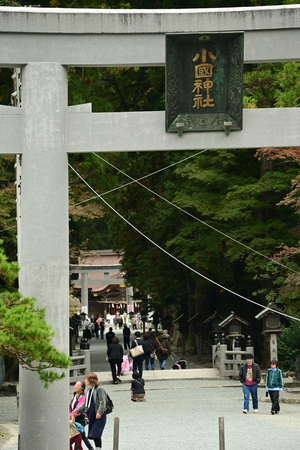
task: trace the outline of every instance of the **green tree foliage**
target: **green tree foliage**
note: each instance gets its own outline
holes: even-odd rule
[[[296,360],[299,355],[300,347],[300,343],[299,339],[300,335],[300,323],[297,321],[291,321],[289,326],[282,326],[283,333],[278,339],[278,357],[281,364],[284,370],[294,370],[294,364]]]
[[[36,372],[46,388],[49,383],[62,378],[65,376],[65,372],[60,373],[51,369],[67,369],[70,364],[70,360],[68,356],[58,351],[51,343],[51,339],[54,335],[54,331],[47,323],[45,319],[45,309],[41,309],[36,306],[36,300],[32,298],[23,297],[14,286],[14,281],[18,278],[19,267],[16,262],[8,262],[6,257],[2,248],[0,248],[0,352],[2,356],[17,357],[21,366],[26,369]]]
[[[300,105],[300,62],[289,62],[287,63],[259,64],[252,66],[246,66],[246,70],[244,76],[244,95],[248,98],[248,107],[253,107],[253,102],[257,108],[272,107],[295,107]]]

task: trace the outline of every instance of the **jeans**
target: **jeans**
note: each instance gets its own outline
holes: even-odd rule
[[[250,394],[251,392],[252,401],[253,405],[253,409],[258,409],[258,405],[257,388],[257,384],[250,386],[248,386],[243,383],[244,404],[244,408],[243,409],[248,411],[249,413],[249,404]]]
[[[166,365],[167,359],[162,359],[164,360],[159,360],[160,368],[163,369],[164,369]]]
[[[154,369],[154,358],[150,358],[150,356],[145,356],[145,369],[148,370],[149,370],[149,361],[150,359],[151,368]]]

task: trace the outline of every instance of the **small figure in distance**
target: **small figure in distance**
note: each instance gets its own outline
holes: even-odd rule
[[[132,357],[133,363],[133,372],[137,370],[138,370],[140,378],[142,378],[143,366],[143,362],[145,358],[145,344],[143,340],[141,338],[141,333],[137,330],[134,335],[135,339],[133,340],[131,345],[131,349],[135,348],[137,346],[142,346],[143,348],[144,353],[135,357]]]
[[[131,374],[133,379],[131,385],[131,400],[134,402],[145,402],[146,400],[145,395],[145,391],[144,387],[145,383],[143,379],[144,378],[139,377],[139,372],[135,371]]]
[[[112,339],[115,337],[115,333],[112,331],[112,327],[109,327],[109,331],[106,333],[107,347],[108,348],[110,347],[108,346],[112,343]]]
[[[85,325],[85,328],[83,332],[83,338],[86,338],[88,342],[89,344],[90,342],[90,341],[92,338],[92,334],[89,328],[89,325]]]
[[[119,377],[121,374],[121,366],[123,359],[123,348],[121,344],[119,344],[119,340],[116,336],[112,338],[112,342],[109,346],[107,352],[108,359],[111,367],[112,376],[114,385],[119,383],[117,382],[121,382],[121,381]],[[116,372],[116,365],[118,369],[118,370],[117,374]]]
[[[279,399],[279,392],[283,390],[283,380],[282,373],[280,369],[278,369],[278,361],[274,359],[271,362],[271,368],[268,369],[266,377],[266,392],[269,392],[270,397],[272,404],[271,411],[271,415],[278,414],[280,410]]]

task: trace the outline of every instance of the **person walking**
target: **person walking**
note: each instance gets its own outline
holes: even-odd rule
[[[124,325],[123,331],[124,345],[124,349],[127,350],[127,345],[129,349],[130,347],[130,336],[131,332],[129,327],[128,327],[126,323]]]
[[[145,370],[149,370],[149,360],[151,365],[151,370],[154,370],[155,368],[154,358],[154,354],[156,354],[156,346],[155,341],[152,340],[149,332],[143,335],[143,339],[145,343]]]
[[[98,376],[94,373],[90,373],[86,375],[85,384],[88,388],[86,396],[86,401],[80,406],[73,411],[72,415],[75,416],[79,413],[84,412],[86,408],[88,411],[89,424],[88,431],[88,439],[94,440],[96,449],[97,450],[101,448],[102,444],[101,440],[102,434],[106,424],[107,394],[103,388],[99,386]]]
[[[272,404],[271,409],[271,415],[278,414],[280,410],[279,399],[279,392],[283,390],[283,380],[282,373],[280,369],[278,369],[278,360],[271,360],[271,368],[268,369],[266,377],[266,390],[267,394],[269,393]]]
[[[110,327],[108,332],[106,333],[107,347],[108,348],[110,347],[108,346],[112,343],[112,339],[115,337],[115,333],[112,331],[112,327]]]
[[[132,329],[135,330],[137,329],[137,325],[136,327],[137,321],[135,317],[132,317],[131,321]]]
[[[135,339],[133,340],[131,345],[131,349],[135,348],[137,346],[141,346],[143,347],[144,353],[138,356],[134,357],[132,357],[133,363],[133,372],[137,371],[137,368],[139,373],[139,377],[142,378],[143,366],[143,362],[145,358],[145,345],[144,341],[141,338],[141,333],[137,330],[134,335]]]
[[[71,401],[69,407],[69,414],[71,420],[72,418],[72,412],[83,404],[85,404],[85,382],[77,381],[74,386],[74,390]],[[85,425],[85,414],[81,413],[75,416],[75,421],[79,423],[84,427]],[[87,438],[85,432],[81,432],[82,439],[86,446],[89,450],[93,450],[93,447]],[[77,439],[72,441],[76,443],[75,444],[74,450],[79,450],[79,447],[77,445]],[[76,434],[73,435],[76,436]]]
[[[89,344],[91,339],[92,339],[92,334],[88,325],[85,325],[85,328],[83,332],[83,338],[87,339],[88,344]]]
[[[118,323],[116,314],[113,319],[113,323],[116,330],[117,327],[117,323]]]
[[[120,315],[117,317],[117,321],[118,323],[119,329],[121,329],[123,325],[123,319],[122,315]]]
[[[240,382],[241,382],[243,387],[244,401],[243,413],[248,415],[249,409],[249,404],[250,394],[251,394],[254,413],[258,413],[258,405],[257,386],[261,380],[261,372],[259,366],[253,362],[253,355],[249,353],[250,354],[246,354],[246,364],[243,365],[240,370],[239,375]]]
[[[159,334],[156,338],[157,358],[158,356],[158,358],[161,370],[164,370],[165,368],[168,357],[171,353],[171,347],[169,341],[169,335],[167,331],[167,330],[158,329]]]
[[[82,436],[79,430],[78,431],[75,425],[75,417],[72,416],[71,419],[69,417],[70,433],[70,450],[74,450],[72,448],[73,443],[75,443],[75,448],[79,450],[83,450],[82,445]]]
[[[95,320],[94,325],[95,332],[96,338],[97,339],[99,339],[99,324],[97,320]]]
[[[114,384],[118,384],[118,382],[121,382],[120,378],[119,378],[121,374],[121,366],[123,359],[123,348],[121,344],[119,344],[119,340],[117,337],[113,337],[112,342],[109,346],[107,352],[108,359],[111,367],[111,370]],[[116,373],[116,365],[118,369],[118,373]]]
[[[105,325],[104,319],[100,321],[100,339],[102,340],[104,339],[104,335]]]

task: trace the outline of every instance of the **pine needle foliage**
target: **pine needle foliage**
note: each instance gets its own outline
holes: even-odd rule
[[[3,248],[0,247],[0,354],[3,356],[17,357],[20,365],[24,368],[38,373],[40,379],[46,388],[51,383],[65,377],[65,372],[51,369],[67,369],[71,362],[69,357],[65,354],[58,351],[51,343],[51,339],[54,335],[54,330],[47,323],[45,319],[45,309],[36,307],[36,299],[22,296],[14,285],[14,282],[18,276],[20,268],[17,262],[9,262],[4,252]]]

